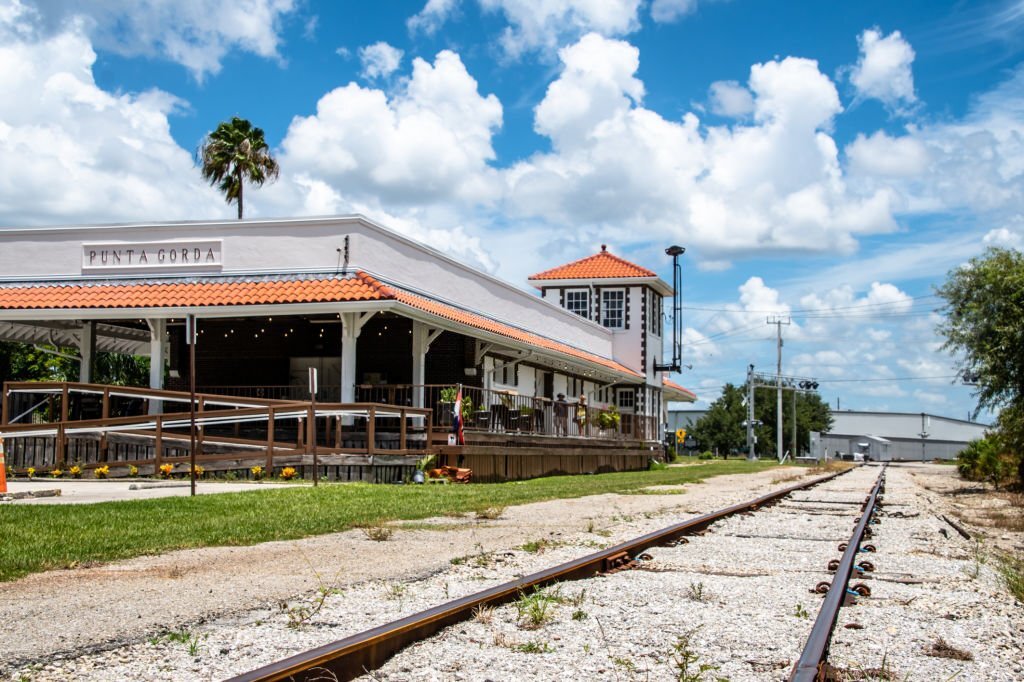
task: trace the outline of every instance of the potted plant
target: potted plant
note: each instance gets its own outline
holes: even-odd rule
[[[426,473],[427,468],[432,464],[435,459],[435,454],[430,454],[419,458],[416,462],[416,470],[413,475],[413,482],[419,484],[425,483]]]
[[[598,417],[598,422],[599,426],[602,431],[617,431],[621,423],[621,415],[616,406],[612,405],[600,413]]]
[[[450,426],[452,423],[452,419],[454,408],[454,404],[457,398],[458,392],[458,388],[453,386],[440,389],[439,396],[438,413],[441,426]]]

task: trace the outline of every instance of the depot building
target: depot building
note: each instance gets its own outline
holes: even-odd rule
[[[559,398],[599,407],[615,406],[633,435],[644,440],[660,440],[669,401],[693,402],[696,396],[654,369],[662,359],[665,299],[673,289],[650,270],[614,255],[604,247],[579,260],[530,277],[535,293],[520,289],[363,217],[347,217],[22,228],[0,230],[0,340],[77,349],[81,381],[90,382],[96,352],[111,352],[150,356],[150,388],[186,389],[190,370],[185,334],[185,316],[197,316],[196,385],[200,391],[273,398],[306,397],[308,368],[318,369],[320,399],[344,402],[372,401],[432,408],[437,388],[456,386],[479,390],[478,404],[510,396],[549,402]]]

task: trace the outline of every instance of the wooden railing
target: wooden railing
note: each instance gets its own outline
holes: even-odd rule
[[[611,412],[606,408],[586,406],[581,410],[578,400],[560,401],[539,397],[521,395],[515,392],[462,386],[464,426],[465,430],[585,438],[659,440],[657,418],[641,415],[621,414],[618,425],[602,426],[602,414]],[[453,395],[458,387],[448,384],[417,385],[407,384],[388,385],[360,385],[356,387],[356,396],[359,401],[395,405],[413,405],[421,401],[424,407],[433,408],[434,428],[443,429],[451,426],[454,407]]]
[[[85,469],[106,465],[134,466],[156,472],[162,464],[187,461],[191,445],[191,414],[187,411],[164,412],[155,410],[169,404],[191,403],[190,393],[74,383],[10,382],[4,384],[0,435],[5,441],[7,465],[17,473],[33,466],[39,473],[76,464]],[[422,455],[430,446],[433,420],[430,409],[363,403],[348,404],[274,400],[201,393],[196,395],[196,460],[204,464],[228,460],[257,461],[272,473],[280,458],[313,455]],[[20,397],[39,408],[28,413],[29,423],[7,423],[10,418],[26,414],[16,409]],[[87,410],[82,402],[86,399],[99,402]],[[97,419],[86,413],[98,410],[101,414]]]

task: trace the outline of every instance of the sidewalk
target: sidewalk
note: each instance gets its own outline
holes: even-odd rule
[[[168,481],[151,479],[113,480],[78,480],[37,478],[32,480],[8,480],[8,493],[32,491],[60,490],[60,496],[19,499],[0,503],[4,505],[11,504],[81,504],[114,501],[150,499],[175,496],[189,496],[190,485],[188,480],[172,480]],[[196,494],[209,494],[248,491],[266,488],[297,487],[293,484],[213,481],[197,481]],[[132,491],[131,486],[140,488]]]

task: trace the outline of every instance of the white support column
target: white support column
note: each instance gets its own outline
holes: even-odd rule
[[[90,321],[86,321],[82,323],[79,341],[79,354],[81,358],[80,366],[79,381],[83,383],[92,383],[94,361],[96,334],[94,322]]]
[[[374,315],[376,310],[364,313],[341,313],[342,328],[341,341],[342,345],[341,356],[340,399],[342,403],[350,403],[355,402],[356,360],[357,340],[365,323]]]
[[[149,388],[159,390],[164,388],[164,381],[166,354],[166,328],[167,323],[165,319],[146,319],[150,332],[150,375]],[[162,414],[162,401],[151,400],[149,404],[149,414]]]
[[[434,329],[421,322],[414,320],[412,330],[412,384],[416,387],[413,391],[413,407],[423,407],[425,403],[424,389],[426,356],[432,343],[443,333],[443,329]]]

